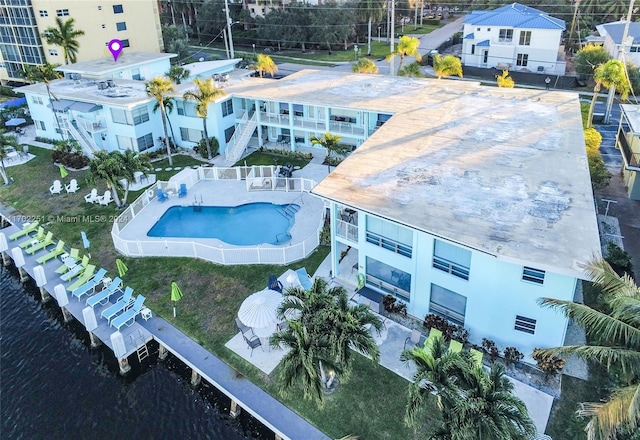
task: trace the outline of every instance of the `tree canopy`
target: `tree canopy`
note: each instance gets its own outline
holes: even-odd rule
[[[58,46],[62,48],[64,56],[65,64],[74,63],[77,61],[77,54],[79,50],[79,45],[78,38],[86,33],[85,32],[75,28],[75,21],[72,17],[64,21],[59,17],[56,17],[56,27],[47,27],[42,36],[48,44]]]

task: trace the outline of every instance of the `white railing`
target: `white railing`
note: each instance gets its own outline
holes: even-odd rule
[[[224,265],[253,264],[288,264],[306,258],[319,244],[320,233],[323,226],[323,218],[319,223],[316,231],[302,242],[285,246],[260,245],[255,247],[237,247],[223,243],[220,247],[207,245],[193,241],[163,240],[132,240],[121,238],[120,234],[124,229],[151,201],[156,200],[157,188],[168,189],[175,189],[174,182],[158,181],[148,188],[117,217],[113,224],[111,234],[115,248],[124,255],[137,257],[158,256],[192,257]],[[254,167],[200,167],[197,174],[198,178],[193,184],[203,180],[242,180],[251,175],[273,175],[276,167],[270,166]],[[297,182],[294,189],[289,189],[289,185],[274,190],[308,192],[317,184],[312,179],[282,179]]]
[[[278,176],[278,167],[274,166],[255,166],[250,168],[246,178],[246,188],[247,192],[252,191],[273,191],[296,192],[310,192],[312,188],[316,185],[316,182],[310,179],[300,178],[287,178]]]
[[[237,126],[235,131],[227,145],[225,153],[225,159],[231,162],[235,162],[240,159],[241,156],[250,140],[254,130],[257,126],[257,113],[254,113],[251,119],[248,118],[247,112],[244,112]]]
[[[344,238],[357,243],[358,241],[358,226],[348,222],[342,220],[336,219],[336,235],[340,237]]]
[[[81,146],[89,158],[93,158],[93,153],[101,149],[95,143],[92,138],[89,138],[81,133],[73,124],[71,121],[66,118],[61,118],[64,126],[71,135]]]

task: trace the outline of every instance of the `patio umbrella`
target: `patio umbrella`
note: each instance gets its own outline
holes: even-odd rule
[[[26,121],[24,118],[12,118],[5,122],[5,126],[9,127],[13,127],[18,126],[27,122]]]
[[[116,259],[116,264],[119,275],[122,278],[124,276],[128,269],[124,262],[120,259]]]
[[[68,174],[68,173],[64,165],[60,164],[59,167],[60,172],[61,176],[61,178],[65,178]]]
[[[250,327],[257,328],[263,328],[271,326],[277,322],[277,309],[283,298],[280,293],[269,289],[264,289],[253,294],[246,298],[241,305],[238,313],[238,317],[242,323]]]
[[[182,298],[183,294],[178,286],[175,282],[172,282],[171,287],[171,301],[175,302],[174,303],[173,310],[174,319],[176,316],[176,303]]]

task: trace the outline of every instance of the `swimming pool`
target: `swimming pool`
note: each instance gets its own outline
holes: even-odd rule
[[[229,244],[240,246],[247,246],[263,244],[282,245],[289,241],[291,237],[288,233],[295,221],[295,214],[301,206],[294,204],[279,205],[270,203],[250,203],[233,207],[209,206],[176,206],[169,208],[148,232],[148,237],[215,238]]]

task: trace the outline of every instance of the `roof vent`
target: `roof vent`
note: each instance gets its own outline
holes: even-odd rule
[[[107,82],[102,81],[98,83],[98,89],[100,90],[104,90],[108,88],[108,86]]]

